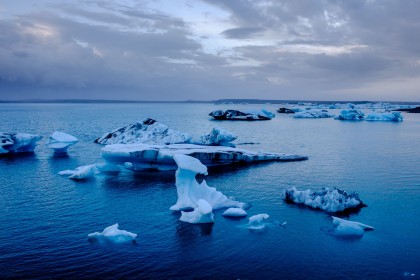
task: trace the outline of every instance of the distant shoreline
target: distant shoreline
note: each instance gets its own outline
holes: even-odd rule
[[[121,103],[125,104],[136,103],[160,103],[175,104],[179,103],[202,104],[287,104],[309,103],[316,104],[323,104],[350,103],[355,104],[378,103],[403,104],[412,105],[420,104],[420,102],[406,101],[340,101],[334,100],[330,101],[310,100],[286,100],[252,99],[221,99],[208,101],[196,100],[174,101],[153,101],[131,100],[113,100],[91,99],[29,99],[25,100],[0,100],[0,103],[27,103],[68,104],[87,104],[91,103],[106,104],[112,104]]]

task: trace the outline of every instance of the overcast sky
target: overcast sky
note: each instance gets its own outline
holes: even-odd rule
[[[98,0],[69,1],[37,0],[0,1],[0,99],[52,98],[57,99],[78,98],[95,99],[166,100],[212,100],[222,98],[294,99],[301,100],[365,100],[420,101],[420,0],[291,0],[287,1],[195,0],[106,1]]]

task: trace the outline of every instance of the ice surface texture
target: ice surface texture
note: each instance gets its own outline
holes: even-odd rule
[[[364,113],[361,111],[354,109],[349,109],[347,110],[342,110],[340,114],[336,118],[336,119],[341,120],[347,120],[356,121],[360,121],[364,119]]]
[[[0,154],[9,154],[18,153],[33,152],[35,148],[37,143],[42,137],[39,135],[30,134],[22,133],[6,133],[0,132]]]
[[[63,132],[55,131],[49,138],[49,140],[47,144],[49,148],[53,149],[55,153],[66,153],[68,148],[72,145],[76,144],[79,140],[77,138],[73,136]]]
[[[316,110],[305,110],[307,111],[298,112],[294,114],[294,118],[330,118],[334,117],[334,115],[327,112],[328,111]]]
[[[266,110],[262,109],[263,110],[249,110],[245,111],[231,110],[217,110],[210,113],[209,116],[210,116],[217,120],[244,120],[248,121],[259,120],[269,120],[275,117],[276,116],[272,113]]]
[[[216,127],[208,134],[197,137],[171,129],[167,126],[149,118],[141,122],[137,122],[124,127],[119,128],[111,132],[105,134],[101,137],[95,140],[96,143],[107,145],[112,144],[153,144],[157,145],[178,144],[187,143],[187,144],[210,145],[222,145],[233,146],[230,142],[234,141],[237,137],[225,130]]]
[[[324,188],[320,191],[316,192],[311,192],[311,190],[299,191],[294,187],[285,191],[283,197],[287,202],[300,204],[304,204],[313,208],[320,209],[332,213],[337,212],[341,212],[347,210],[355,210],[367,206],[359,199],[359,195],[356,193],[351,193],[349,194],[345,191],[335,188],[331,190],[328,188]]]
[[[131,169],[136,170],[146,169],[169,170],[176,170],[177,166],[173,158],[175,154],[182,154],[191,156],[196,158],[207,166],[214,166],[239,163],[246,163],[262,161],[292,161],[307,160],[306,156],[287,154],[256,152],[230,147],[216,146],[209,146],[186,144],[160,145],[134,144],[116,144],[104,146],[101,151],[103,160],[114,164],[123,165],[127,162],[131,163]]]
[[[244,203],[236,201],[227,197],[212,187],[208,186],[204,179],[201,184],[197,182],[195,175],[200,174],[207,175],[207,167],[201,163],[198,159],[189,156],[178,154],[173,157],[178,166],[176,173],[176,180],[177,196],[178,196],[176,204],[170,207],[170,210],[175,211],[190,209],[194,209],[199,206],[198,201],[201,200],[205,200],[210,205],[212,209],[216,209],[232,207],[237,207],[239,208],[244,207]],[[201,209],[207,209],[202,203]]]
[[[335,217],[332,217],[334,227],[327,232],[330,234],[340,236],[354,236],[358,237],[363,236],[364,232],[367,230],[373,230],[375,229],[371,226],[357,222],[353,221],[350,221]]]
[[[403,121],[403,117],[402,117],[401,113],[397,112],[390,112],[386,113],[371,113],[367,116],[365,120],[368,121],[384,121],[399,122]]]
[[[118,229],[120,225],[116,224],[115,224],[105,228],[102,232],[96,232],[88,234],[88,238],[92,240],[99,240],[97,241],[103,240],[110,241],[115,243],[134,242],[135,242],[135,238],[137,237],[137,234],[133,233],[123,230]]]
[[[197,201],[197,205],[194,210],[195,211],[190,212],[186,212],[182,211],[181,214],[180,221],[186,222],[194,224],[205,223],[214,223],[214,215],[212,211],[212,207],[206,200],[200,199]]]

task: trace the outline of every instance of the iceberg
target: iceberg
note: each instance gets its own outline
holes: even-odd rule
[[[180,221],[186,222],[194,224],[205,223],[214,223],[214,215],[212,211],[213,210],[211,205],[205,200],[201,199],[200,198],[197,202],[197,206],[195,207],[194,211],[190,212],[181,211],[181,214]]]
[[[403,121],[403,117],[402,117],[401,113],[397,112],[392,112],[388,113],[372,113],[367,116],[365,120],[368,121],[384,121],[399,122]]]
[[[345,220],[337,217],[332,217],[333,221],[333,228],[329,230],[328,231],[329,234],[339,236],[350,236],[359,237],[363,236],[365,231],[369,230],[373,230],[375,229],[371,226],[364,224],[358,222]]]
[[[100,173],[113,174],[120,172],[120,168],[116,165],[107,163],[96,163],[98,164],[94,164],[77,167],[75,170],[64,170],[59,172],[58,174],[62,176],[69,176],[68,179],[81,180],[91,178]]]
[[[331,190],[328,188],[322,188],[322,190],[317,192],[311,192],[311,190],[299,191],[294,187],[284,191],[283,197],[286,202],[292,203],[303,204],[316,209],[320,209],[331,213],[338,212],[356,210],[366,206],[359,198],[359,195],[356,193],[351,193],[349,194],[345,191],[335,188]]]
[[[261,120],[269,120],[275,117],[276,116],[272,113],[266,110],[262,109],[263,110],[249,110],[245,111],[231,110],[217,110],[210,113],[209,116],[210,116],[217,120],[244,120],[248,121]]]
[[[79,140],[77,138],[73,136],[63,132],[55,131],[49,139],[48,144],[47,142],[48,147],[54,150],[54,152],[58,154],[63,153],[67,153],[67,149],[72,145],[76,144]]]
[[[234,146],[231,142],[237,139],[237,136],[236,136],[229,132],[223,129],[216,127],[214,128],[213,128],[209,134],[204,135],[197,138],[193,137],[190,141],[191,144],[203,145],[216,146],[230,146],[234,147]]]
[[[39,135],[30,134],[24,133],[8,133],[0,132],[0,155],[5,154],[24,153],[33,152],[35,148],[38,141],[43,138]]]
[[[354,109],[349,109],[347,110],[342,110],[339,116],[335,117],[335,119],[342,120],[360,121],[364,119],[364,113],[361,111]]]
[[[295,112],[294,110],[284,107],[280,107],[277,111],[278,113],[289,114],[294,114]]]
[[[229,198],[214,188],[208,186],[204,179],[201,184],[196,181],[196,175],[199,174],[207,175],[207,167],[204,165],[196,158],[181,154],[177,154],[173,156],[173,158],[178,166],[176,173],[176,180],[177,196],[178,196],[176,204],[170,207],[170,210],[177,211],[196,208],[200,205],[197,203],[201,200],[205,200],[210,205],[212,209],[217,209],[233,207],[241,208],[245,206],[245,204]],[[208,207],[204,207],[206,203],[201,202],[203,210],[208,210]],[[196,210],[200,212],[200,209]]]
[[[330,118],[334,117],[334,115],[329,113],[325,110],[308,110],[304,111],[295,113],[294,118]]]
[[[243,217],[247,216],[247,212],[244,209],[240,208],[229,208],[221,215],[228,217]]]
[[[257,231],[266,229],[267,225],[264,221],[269,218],[269,215],[267,214],[258,214],[250,217],[249,220],[247,228],[251,230],[257,230]]]
[[[98,240],[96,241],[105,240],[110,241],[116,243],[135,242],[136,236],[137,238],[137,234],[129,232],[124,230],[120,230],[118,224],[118,223],[105,228],[102,232],[96,232],[88,234],[88,238],[91,240]]]
[[[129,161],[132,170],[142,170],[146,169],[165,170],[176,170],[177,166],[174,159],[174,155],[179,154],[187,155],[199,159],[205,166],[215,166],[231,164],[256,162],[263,161],[294,161],[307,160],[307,157],[298,155],[260,152],[255,152],[231,147],[217,146],[208,146],[188,144],[157,145],[137,144],[115,144],[103,147],[101,151],[102,158],[106,161],[113,164],[122,165]]]

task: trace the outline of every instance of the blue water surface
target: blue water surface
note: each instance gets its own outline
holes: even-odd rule
[[[0,104],[0,131],[35,133],[44,136],[32,155],[0,158],[0,278],[39,279],[128,278],[179,279],[202,278],[225,279],[401,279],[406,272],[417,274],[412,279],[418,279],[420,272],[420,114],[405,114],[403,123],[373,122],[349,122],[330,119],[295,119],[288,115],[279,115],[269,121],[254,122],[214,121],[207,114],[216,109],[260,108],[254,105],[171,104]],[[132,172],[127,170],[116,176],[102,176],[84,181],[73,181],[58,175],[59,171],[100,162],[100,146],[92,142],[104,133],[148,117],[153,118],[175,129],[195,135],[206,134],[216,125],[238,135],[237,143],[250,142],[255,144],[237,146],[246,149],[309,155],[309,160],[301,162],[271,163],[210,169],[206,180],[209,185],[240,201],[250,203],[249,216],[261,213],[270,214],[271,227],[264,233],[251,232],[244,227],[248,219],[232,220],[222,216],[223,211],[215,211],[215,226],[190,225],[179,221],[180,213],[168,211],[177,199],[174,172]],[[326,234],[322,229],[333,225],[328,213],[285,203],[281,198],[282,190],[291,188],[319,190],[323,187],[334,187],[357,192],[368,206],[347,218],[374,226],[376,230],[368,232],[360,239],[341,239]],[[98,231],[117,222],[122,229],[137,233],[137,244],[104,244],[88,242],[87,234]],[[56,157],[45,145],[49,136],[57,129],[78,137],[79,142],[70,148],[68,157]],[[278,106],[269,104],[264,107],[274,112]],[[286,227],[278,226],[286,220]]]

